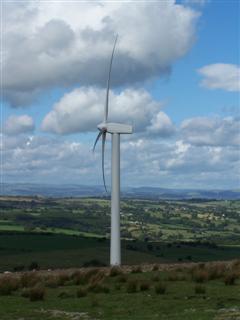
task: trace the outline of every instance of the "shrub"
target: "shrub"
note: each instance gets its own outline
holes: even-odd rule
[[[25,272],[27,273],[23,273],[20,279],[20,282],[22,287],[26,287],[26,288],[35,286],[37,283],[41,282],[41,280],[40,278],[36,273],[32,272]]]
[[[146,282],[146,281],[140,284],[140,291],[145,291],[149,290],[150,286],[149,282]]]
[[[138,284],[139,283],[135,280],[132,280],[128,281],[126,290],[127,290],[128,293],[133,293],[137,292]]]
[[[44,287],[41,285],[37,285],[34,287],[29,289],[29,297],[30,301],[35,301],[44,300],[46,292]]]
[[[0,279],[0,295],[11,295],[13,291],[16,291],[19,287],[19,280],[13,277],[9,276],[6,276]]]
[[[224,279],[225,286],[226,285],[234,285],[236,281],[237,277],[238,278],[237,274],[233,273],[229,273],[231,274],[227,274]]]
[[[141,266],[136,266],[138,267],[134,267],[131,271],[131,273],[141,273],[142,271],[142,270]]]
[[[205,294],[206,292],[206,287],[202,285],[196,285],[194,289],[196,294]]]
[[[87,292],[86,288],[79,288],[77,291],[77,297],[79,298],[87,296]]]
[[[118,267],[115,267],[115,266],[111,268],[110,271],[109,275],[110,277],[114,277],[122,274],[122,270]]]
[[[166,292],[166,284],[162,283],[159,283],[155,285],[155,290],[156,294],[165,294]]]

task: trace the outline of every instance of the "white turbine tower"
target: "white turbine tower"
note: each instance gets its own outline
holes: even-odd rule
[[[108,113],[109,93],[111,73],[113,59],[116,45],[117,41],[117,37],[116,37],[113,48],[110,61],[108,78],[107,85],[104,118],[103,122],[98,125],[99,133],[96,139],[94,144],[93,151],[94,151],[97,143],[102,135],[102,169],[104,186],[107,193],[107,190],[105,181],[104,166],[104,154],[105,148],[106,134],[109,133],[112,135],[112,165],[111,172],[112,176],[111,183],[111,233],[110,256],[110,263],[112,266],[121,264],[121,254],[120,231],[120,134],[132,134],[132,126],[130,125],[118,123],[112,123],[108,122]]]

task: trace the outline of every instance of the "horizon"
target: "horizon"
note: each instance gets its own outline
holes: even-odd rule
[[[133,186],[127,185],[129,186],[122,186],[122,190],[133,189],[139,189],[143,188],[148,189],[158,189],[167,190],[172,191],[170,190],[183,191],[213,191],[217,192],[226,191],[240,192],[240,187],[239,189],[235,188],[231,189],[211,189],[203,188],[205,189],[189,188],[173,188],[161,186],[155,186],[157,185],[152,186],[144,185],[137,186]],[[48,183],[28,182],[16,182],[18,183],[10,182],[3,183],[3,185],[33,185],[40,186],[61,187],[68,187],[73,186],[77,187],[90,188],[96,188],[103,189],[104,191],[104,186],[100,184],[92,185],[85,184],[69,183],[62,184],[52,183]]]

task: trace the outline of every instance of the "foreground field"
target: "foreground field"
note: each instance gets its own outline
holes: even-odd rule
[[[186,264],[164,265],[153,265],[126,267],[120,269],[112,268],[79,269],[56,271],[45,271],[0,275],[0,291],[1,297],[0,320],[49,320],[53,319],[60,320],[121,320],[150,320],[154,319],[179,320],[235,320],[240,318],[240,261],[233,261],[228,263]]]

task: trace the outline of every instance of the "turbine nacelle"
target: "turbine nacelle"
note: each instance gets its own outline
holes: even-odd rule
[[[124,134],[131,134],[133,131],[133,127],[130,125],[118,123],[108,123],[102,122],[104,123],[101,123],[97,126],[100,131],[104,131],[113,134],[113,133]]]

